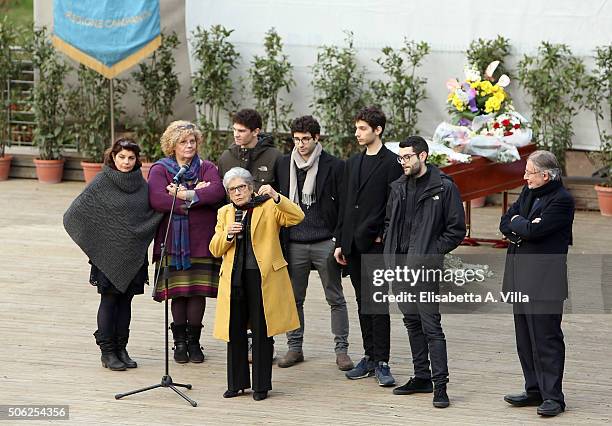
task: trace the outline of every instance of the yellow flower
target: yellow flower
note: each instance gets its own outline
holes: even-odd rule
[[[490,94],[493,92],[493,86],[490,81],[486,80],[485,81],[481,81],[480,86],[481,91],[483,91],[485,95]]]
[[[454,96],[452,100],[452,103],[455,108],[459,111],[463,111],[465,109],[465,105],[464,104],[458,97]]]
[[[490,113],[496,111],[497,111],[501,108],[501,104],[503,100],[496,96],[491,96],[485,103],[485,111],[486,113]]]
[[[507,97],[505,92],[503,89],[497,92],[492,96],[498,99],[500,103],[503,102],[506,98]]]

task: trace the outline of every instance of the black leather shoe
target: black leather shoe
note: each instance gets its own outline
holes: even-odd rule
[[[266,399],[268,395],[268,391],[257,391],[253,392],[253,399],[256,401],[258,401]]]
[[[433,392],[433,385],[431,380],[413,377],[412,376],[407,383],[402,386],[397,387],[393,390],[393,394],[398,395],[408,395],[416,393],[429,393]]]
[[[546,399],[537,409],[537,414],[543,416],[551,417],[556,416],[564,411],[564,407],[558,402],[554,400]]]
[[[240,394],[244,394],[244,389],[242,389],[238,391],[228,390],[226,390],[223,395],[223,398],[232,398],[242,395]]]
[[[512,405],[517,407],[534,406],[539,406],[543,401],[539,394],[533,394],[525,392],[519,394],[510,394],[504,396],[504,401]]]

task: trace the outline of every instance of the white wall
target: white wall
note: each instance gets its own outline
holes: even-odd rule
[[[360,62],[367,67],[368,77],[374,79],[383,77],[380,68],[373,62],[384,46],[401,47],[404,37],[412,40],[429,42],[432,48],[419,72],[428,79],[427,92],[429,97],[421,106],[422,112],[418,126],[422,134],[431,135],[437,124],[448,118],[445,106],[447,92],[444,82],[451,77],[461,77],[465,60],[465,50],[474,38],[493,38],[498,34],[509,38],[513,49],[509,64],[514,67],[523,54],[534,54],[541,40],[568,44],[574,53],[583,57],[588,64],[592,64],[592,50],[597,46],[612,42],[612,1],[602,0],[572,1],[516,0],[509,2],[418,0],[351,0],[186,0],[185,8],[186,31],[188,35],[198,25],[205,27],[218,24],[235,30],[230,39],[236,46],[243,59],[238,74],[245,75],[253,54],[263,54],[262,42],[266,31],[274,26],[285,43],[285,50],[295,68],[294,76],[297,83],[289,98],[293,102],[295,115],[308,112],[312,97],[310,85],[311,77],[310,68],[315,61],[317,48],[324,44],[343,45],[344,29],[353,31]],[[583,113],[575,121],[574,147],[580,149],[595,149],[599,144],[591,113]],[[522,93],[514,83],[511,88],[515,98],[515,107],[529,117],[530,112],[521,98]]]

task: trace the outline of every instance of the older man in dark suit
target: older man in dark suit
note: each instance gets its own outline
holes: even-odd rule
[[[565,354],[564,336],[561,327],[563,304],[568,294],[567,268],[566,261],[568,246],[572,244],[572,227],[574,215],[574,200],[561,183],[559,166],[554,154],[541,150],[531,154],[526,163],[525,178],[527,183],[517,200],[501,218],[500,230],[510,241],[506,262],[503,285],[503,291],[520,293],[529,297],[529,303],[514,303],[514,317],[517,348],[525,380],[525,392],[515,395],[505,395],[505,401],[515,406],[538,406],[537,413],[543,416],[556,416],[565,410],[565,403],[562,388]]]

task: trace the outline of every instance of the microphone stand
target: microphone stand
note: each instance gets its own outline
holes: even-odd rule
[[[115,395],[115,399],[120,399],[124,397],[138,393],[147,391],[158,388],[170,388],[194,407],[198,406],[196,402],[177,389],[177,387],[192,389],[192,384],[182,384],[174,382],[169,373],[169,352],[168,348],[169,344],[168,301],[168,278],[169,274],[168,257],[166,250],[167,241],[176,203],[179,184],[173,178],[173,183],[176,183],[176,189],[173,195],[173,199],[165,234],[164,239],[161,245],[160,265],[156,272],[154,284],[156,290],[162,268],[161,261],[163,259],[164,280],[165,284],[165,373],[162,377],[161,382],[147,387]]]

